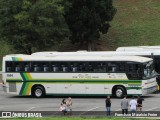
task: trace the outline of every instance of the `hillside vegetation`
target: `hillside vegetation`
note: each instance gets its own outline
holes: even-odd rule
[[[111,23],[111,28],[110,28],[108,33],[104,35],[101,35],[101,39],[95,45],[96,50],[114,50],[118,47],[121,46],[125,46],[146,45],[160,45],[160,13],[160,1],[158,0],[113,0],[113,5],[117,8],[117,12],[112,22]],[[47,50],[52,51],[73,51],[80,50],[84,49],[84,46],[80,46],[69,44],[71,43],[66,41],[59,44],[58,44]],[[14,53],[14,51],[12,47],[7,45],[4,43],[0,43],[0,48],[1,48],[0,52],[1,56],[6,54],[13,53]]]
[[[108,34],[104,35],[102,38],[103,41],[107,41],[106,43],[106,47],[103,48],[105,51],[107,46],[109,49],[110,50],[115,50],[117,47],[122,46],[128,46],[147,45],[160,45],[160,1],[158,0],[114,0],[114,5],[117,9],[117,12],[112,22],[111,21],[111,26],[112,26],[109,31]]]
[[[111,28],[110,28],[108,33],[104,35],[103,36],[102,34],[100,39],[95,45],[96,50],[100,51],[111,50],[116,50],[117,47],[124,46],[131,46],[156,45],[160,45],[160,1],[158,0],[113,0],[113,5],[116,7],[117,11],[116,16],[115,14],[113,21],[109,24],[111,24]],[[86,47],[84,46],[71,45],[69,41],[67,42],[65,41],[55,47],[53,50],[62,51],[71,51],[82,50]]]

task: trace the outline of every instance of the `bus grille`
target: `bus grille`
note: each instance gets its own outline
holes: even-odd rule
[[[9,92],[16,92],[16,83],[15,82],[11,82],[10,84],[9,82]]]

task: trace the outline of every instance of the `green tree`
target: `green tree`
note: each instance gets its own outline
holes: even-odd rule
[[[8,43],[12,44],[19,52],[28,53],[26,54],[31,54],[33,49],[40,50],[45,50],[45,48],[48,48],[53,46],[55,42],[61,42],[68,35],[69,31],[63,15],[64,15],[64,9],[62,5],[60,4],[61,0],[6,0],[1,0],[0,3],[0,37],[6,39]]]
[[[112,0],[69,0],[63,3],[65,3],[65,18],[71,33],[70,39],[72,42],[73,43],[78,43],[81,45],[87,44],[88,46],[88,50],[90,50],[94,49],[94,42],[98,40],[100,38],[100,34],[103,33],[107,33],[107,32],[110,26],[109,22],[112,20],[116,12],[116,9],[114,8],[112,4]]]

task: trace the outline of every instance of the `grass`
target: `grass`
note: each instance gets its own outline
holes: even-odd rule
[[[48,118],[18,118],[8,119],[11,120],[145,120],[148,118],[137,118],[139,119],[135,118],[121,118],[117,117],[119,118],[113,117],[96,117],[98,118],[94,117],[52,117]],[[2,119],[5,120],[9,120],[7,119]]]
[[[160,45],[160,34],[159,36],[160,30],[160,23],[159,25],[160,19],[160,13],[159,15],[160,9],[160,4],[159,0],[114,0],[114,5],[117,9],[117,12],[112,22],[111,23],[111,28],[107,34],[103,36],[103,40],[105,40],[112,46],[111,50],[115,50],[117,47],[122,46],[130,46],[149,45]]]

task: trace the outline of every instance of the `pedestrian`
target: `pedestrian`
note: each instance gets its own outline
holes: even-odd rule
[[[124,97],[121,102],[122,115],[123,114],[128,114],[128,110],[129,104],[127,97],[128,96],[124,96]]]
[[[135,99],[133,95],[132,99],[129,104],[130,106],[131,112],[131,116],[134,116],[136,112],[137,105],[137,101]]]
[[[60,111],[64,114],[62,115],[66,115],[67,111],[66,108],[66,104],[65,99],[63,99],[60,106]]]
[[[71,109],[73,102],[72,104],[72,100],[71,97],[68,97],[67,101],[66,99],[66,107],[67,113],[68,115],[72,115],[72,107]]]
[[[142,101],[144,101],[144,99],[139,96],[138,95],[137,104],[137,111],[142,111]]]
[[[62,115],[66,115],[66,111],[67,113],[66,108],[65,104],[63,104],[61,103],[60,107],[60,111],[64,114]]]
[[[105,101],[106,105],[106,115],[109,116],[110,116],[111,110],[111,103],[110,96],[108,96]]]
[[[66,104],[66,99],[63,99],[62,102],[62,104]]]

